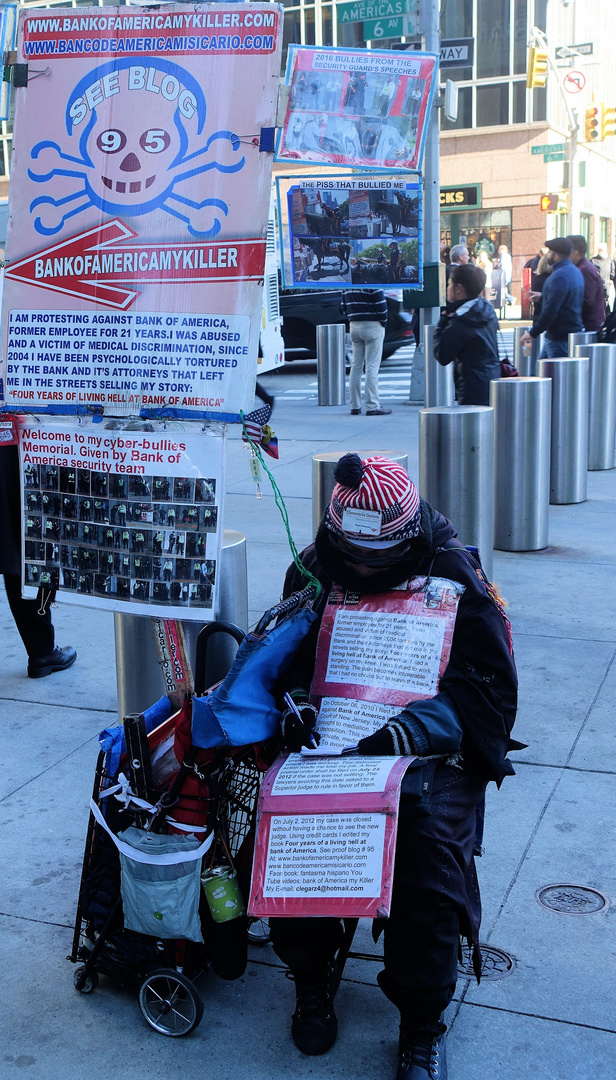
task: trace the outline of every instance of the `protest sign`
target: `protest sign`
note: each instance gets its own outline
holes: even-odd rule
[[[252,404],[258,349],[272,157],[280,47],[281,8],[274,4],[210,4],[165,5],[152,9],[118,7],[30,9],[21,12],[17,59],[31,68],[27,87],[17,88],[2,324],[6,402],[12,406],[51,412],[102,411],[110,415],[173,415],[234,420]]]
[[[410,701],[432,697],[437,693],[439,680],[448,664],[459,599],[465,587],[448,579],[419,577],[378,597],[346,593],[335,585],[332,589],[324,612],[318,639],[315,669],[311,692],[316,697],[352,698],[403,707]]]
[[[413,757],[353,757],[323,758],[289,754],[281,756],[267,773],[259,797],[259,813],[249,912],[253,915],[368,917],[387,917],[390,908],[400,783]]]
[[[277,142],[276,161],[313,161],[325,165],[345,165],[357,168],[421,170],[424,146],[439,57],[429,53],[296,46],[290,44],[286,78],[291,87],[285,121]]]
[[[345,285],[373,286],[394,285],[405,288],[421,288],[423,284],[422,193],[421,183],[395,174],[365,174],[358,176],[340,175],[327,178],[314,176],[277,178],[279,213],[283,243],[283,283],[286,288],[339,288]]]
[[[48,421],[20,428],[20,462],[22,479],[24,596],[33,597],[54,590],[65,601],[97,609],[206,621],[215,618],[222,539],[222,501],[224,489],[224,434],[220,425],[212,425],[204,432],[173,424],[154,432],[112,429],[90,422]]]

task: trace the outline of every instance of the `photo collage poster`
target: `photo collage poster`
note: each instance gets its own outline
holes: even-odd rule
[[[20,464],[22,485],[24,597],[44,599],[49,591],[68,602],[99,609],[204,621],[215,618],[222,537],[225,439],[223,425],[210,425],[205,431],[172,425],[146,432],[85,422],[30,423],[20,430]]]
[[[409,180],[399,175],[360,176],[277,178],[283,254],[283,285],[288,288],[339,288],[343,286],[385,286],[420,290],[423,286],[422,188],[418,177]]]
[[[306,47],[290,45],[286,76],[290,91],[284,124],[279,134],[276,155],[278,161],[312,161],[324,165],[349,166],[353,168],[420,171],[438,65],[438,56],[427,53],[355,49]]]

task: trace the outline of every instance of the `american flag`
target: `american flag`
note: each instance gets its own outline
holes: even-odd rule
[[[277,438],[268,423],[272,410],[270,405],[264,405],[244,417],[244,425],[246,434],[242,434],[243,441],[248,442],[246,435],[257,445],[261,446],[264,452],[277,460],[279,455]]]

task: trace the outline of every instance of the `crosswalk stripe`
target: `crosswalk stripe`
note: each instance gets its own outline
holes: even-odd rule
[[[379,374],[379,385],[382,395],[391,398],[408,398],[410,387],[410,381],[415,345],[413,344],[401,348],[389,359],[382,363]],[[318,385],[315,381],[302,388],[284,390],[281,396],[300,400],[307,400],[317,397],[317,389]],[[512,354],[514,333],[512,329],[499,332],[498,339],[499,359],[503,359],[507,356],[512,360]],[[364,383],[364,379],[362,375],[362,388]]]

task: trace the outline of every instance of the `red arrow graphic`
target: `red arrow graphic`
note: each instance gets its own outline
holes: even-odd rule
[[[183,284],[258,280],[264,275],[265,239],[226,240],[221,242],[163,243],[143,244],[129,243],[139,236],[119,219],[114,219],[101,226],[93,228],[7,266],[5,270],[6,278],[117,309],[127,310],[141,293],[134,287],[140,284]]]

